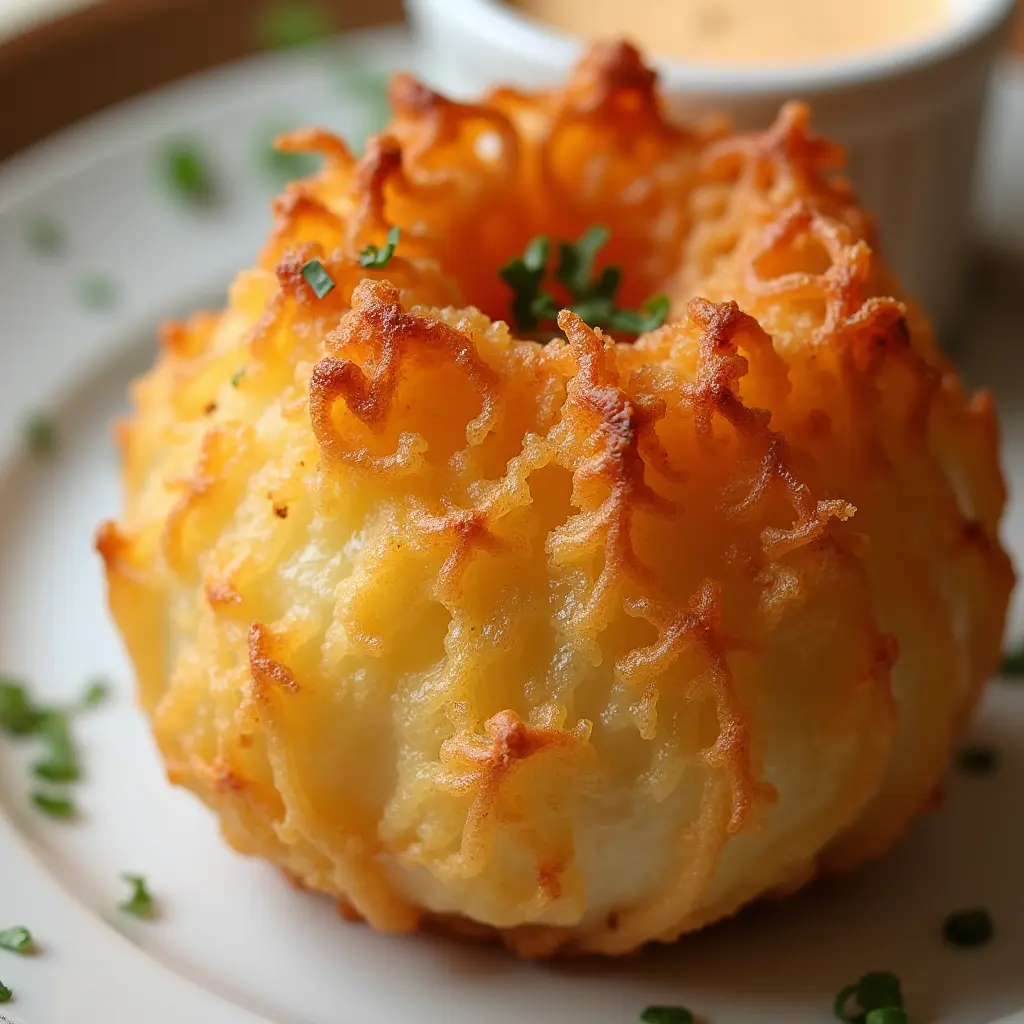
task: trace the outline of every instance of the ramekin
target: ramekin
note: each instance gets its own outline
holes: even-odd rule
[[[722,112],[739,128],[767,126],[785,99],[800,98],[810,102],[816,130],[846,145],[850,172],[864,205],[879,218],[885,252],[910,293],[923,303],[943,337],[954,331],[964,295],[965,263],[969,251],[973,169],[991,73],[1013,13],[1015,0],[950,0],[951,21],[928,37],[864,54],[789,66],[734,67],[699,65],[653,55],[670,109],[683,118]],[[454,96],[473,94],[497,82],[533,89],[558,83],[579,54],[584,42],[542,25],[497,0],[405,0],[419,41],[420,73],[435,87]]]

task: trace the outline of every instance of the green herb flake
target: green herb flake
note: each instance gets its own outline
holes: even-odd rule
[[[148,918],[153,915],[154,905],[153,897],[148,890],[145,877],[137,875],[123,873],[121,877],[132,887],[132,893],[129,899],[119,905],[119,909],[126,913],[142,918]]]
[[[972,745],[960,749],[956,754],[956,764],[963,772],[973,775],[987,775],[995,771],[999,765],[999,756],[993,747],[985,745]]]
[[[908,1024],[909,1018],[905,1010],[901,1007],[886,1007],[873,1010],[868,1013],[865,1018],[865,1024]]]
[[[26,686],[19,681],[4,678],[0,683],[0,729],[11,735],[22,736],[33,734],[39,730],[45,718],[45,712],[33,704]]]
[[[110,695],[110,683],[105,677],[95,676],[88,681],[80,701],[82,708],[94,708],[106,702]]]
[[[110,278],[101,274],[90,274],[80,280],[78,287],[79,297],[83,305],[88,309],[99,312],[112,309],[116,303],[117,291],[116,287]]]
[[[1024,680],[1024,643],[1021,646],[1006,654],[1000,669],[1000,674],[1005,677],[1016,680]]]
[[[230,379],[230,384],[232,388],[237,388],[241,382],[245,374],[244,368],[236,371]]]
[[[48,458],[55,454],[58,446],[56,430],[52,421],[44,413],[36,412],[30,414],[25,421],[24,428],[25,443],[32,456],[42,459]]]
[[[946,918],[943,931],[945,939],[950,945],[960,948],[972,948],[986,945],[994,936],[994,927],[990,914],[983,908],[971,908],[952,913]]]
[[[180,197],[191,202],[207,202],[215,195],[215,177],[210,163],[201,146],[193,140],[177,139],[166,144],[161,155],[165,178],[170,188]]]
[[[499,276],[513,290],[512,311],[515,324],[521,331],[534,331],[539,325],[539,316],[543,314],[546,319],[551,319],[551,311],[545,303],[554,301],[540,291],[546,269],[550,247],[548,239],[539,235],[528,244],[522,257],[511,260],[499,269]]]
[[[271,146],[267,152],[265,160],[266,167],[271,176],[278,182],[283,184],[312,175],[318,168],[319,162],[315,156],[309,153],[293,151],[282,151]]]
[[[382,269],[387,267],[400,239],[400,229],[396,226],[390,229],[387,235],[385,245],[380,247],[370,244],[366,245],[361,251],[359,257],[360,266],[372,269]]]
[[[666,321],[670,308],[669,298],[663,294],[652,296],[637,311],[620,309],[614,301],[623,279],[620,268],[609,266],[597,273],[595,267],[598,254],[610,237],[608,229],[601,226],[590,227],[575,243],[563,242],[558,244],[559,260],[553,277],[570,296],[570,303],[560,303],[552,293],[543,289],[550,247],[548,240],[541,235],[530,242],[521,258],[513,259],[500,268],[499,275],[512,290],[512,314],[515,327],[521,331],[535,331],[542,322],[556,320],[560,308],[568,308],[592,327],[607,327],[624,333],[641,334],[658,328]]]
[[[51,712],[46,715],[39,732],[46,745],[46,758],[33,764],[33,772],[38,778],[55,783],[65,783],[79,781],[80,771],[76,751],[71,738],[66,715],[58,712]]]
[[[25,235],[26,243],[33,252],[40,256],[51,257],[58,255],[64,251],[66,240],[64,231],[58,222],[53,218],[44,214],[38,214],[30,219],[25,226]]]
[[[319,260],[313,258],[303,266],[301,272],[304,279],[318,299],[322,299],[335,288],[335,282]]]
[[[54,783],[69,783],[79,781],[80,777],[80,771],[77,763],[49,760],[35,762],[32,769],[35,776],[44,781]]]
[[[695,1017],[688,1009],[676,1006],[656,1006],[647,1007],[640,1015],[639,1020],[645,1024],[693,1024]]]
[[[856,983],[844,987],[834,999],[833,1010],[836,1019],[847,1024],[881,1024],[897,1024],[907,1016],[887,1018],[879,1015],[887,1011],[903,1011],[903,999],[899,978],[890,972],[878,971],[866,974]]]
[[[21,954],[26,954],[32,951],[33,943],[31,933],[25,927],[17,926],[0,931],[0,949],[2,949]]]
[[[0,1004],[9,1002],[13,998],[13,994],[12,990],[1,982],[0,983]]]
[[[391,110],[388,98],[389,76],[372,67],[363,65],[353,60],[347,60],[340,68],[338,83],[347,100],[356,102],[361,109],[362,117],[358,128],[349,134],[349,140],[358,148],[364,145],[367,137],[384,129],[389,121]]]
[[[277,149],[275,139],[289,129],[275,128],[266,133],[260,146],[261,163],[268,176],[276,186],[281,187],[294,180],[307,177],[315,173],[322,163],[322,159],[315,154],[307,152]]]
[[[31,795],[31,801],[37,809],[51,817],[63,820],[72,819],[76,814],[76,807],[70,798],[37,791]]]
[[[608,317],[607,324],[614,330],[635,334],[647,333],[661,327],[666,321],[670,308],[670,301],[667,295],[659,293],[644,302],[639,311],[617,310],[613,309]]]
[[[594,226],[586,230],[576,243],[560,242],[559,247],[560,260],[555,276],[573,296],[582,296],[590,291],[594,265],[598,253],[610,237],[610,231],[604,226]],[[608,285],[605,281],[605,286],[596,288],[595,292],[599,294],[608,294]],[[609,288],[612,294],[616,288],[618,281],[614,281]]]
[[[258,47],[270,49],[282,49],[306,46],[323,40],[332,34],[332,22],[326,11],[318,5],[295,2],[281,2],[268,5],[259,12],[255,24],[255,39]]]

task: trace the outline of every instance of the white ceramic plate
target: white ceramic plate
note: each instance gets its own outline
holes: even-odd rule
[[[362,135],[375,115],[350,83],[367,69],[376,74],[409,62],[409,41],[395,30],[349,39],[340,58],[276,56],[252,60],[148,96],[63,134],[0,170],[0,670],[28,677],[47,700],[71,699],[93,671],[116,680],[112,702],[83,716],[77,728],[88,778],[76,789],[81,820],[66,825],[40,816],[27,803],[29,748],[8,740],[0,745],[0,927],[25,923],[37,936],[39,954],[24,958],[0,951],[0,979],[17,993],[0,1011],[23,1024],[255,1024],[353,1024],[374,1021],[630,1024],[648,1003],[684,1003],[711,1024],[797,1024],[829,1021],[832,994],[867,970],[887,967],[902,975],[914,1024],[986,1024],[1024,1007],[1024,687],[993,684],[972,733],[999,748],[1003,765],[992,777],[951,776],[945,807],[919,821],[892,856],[849,879],[826,884],[784,905],[756,910],[677,946],[619,961],[527,966],[496,952],[431,939],[384,937],[341,921],[328,901],[293,891],[268,867],[232,854],[219,839],[213,819],[190,795],[167,785],[142,716],[134,710],[130,672],[104,608],[99,564],[90,547],[95,524],[117,508],[117,467],[108,424],[123,405],[124,384],[150,361],[158,319],[218,301],[234,269],[250,263],[268,225],[267,200],[272,190],[253,151],[273,122],[318,122]],[[969,374],[994,385],[1002,400],[1011,473],[1024,481],[1024,349],[1012,287],[996,270],[975,302],[978,316],[964,342]],[[998,226],[1003,244],[1024,246],[1024,196],[1017,190],[1024,171],[1024,75],[1006,75],[986,178],[985,219]],[[217,168],[223,201],[201,212],[184,205],[160,185],[156,157],[165,138],[184,134],[201,139]],[[947,911],[980,904],[991,908],[999,934],[984,950],[958,951],[944,947],[939,931]],[[34,408],[52,412],[62,444],[57,458],[44,462],[24,454],[23,419]],[[160,902],[159,920],[143,922],[118,912],[124,870],[144,873]],[[26,225],[42,211],[64,226],[67,247],[61,256],[41,257],[25,245]],[[114,288],[114,305],[97,311],[82,303],[83,281],[105,274]],[[1024,505],[1016,504],[1009,527],[1011,544],[1024,551]]]

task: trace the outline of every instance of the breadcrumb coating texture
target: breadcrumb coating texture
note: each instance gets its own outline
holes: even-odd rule
[[[136,666],[141,697],[173,781],[191,788],[219,814],[226,838],[379,928],[495,935],[524,956],[590,952],[618,954],[704,926],[761,896],[791,892],[821,872],[848,868],[885,850],[932,795],[955,739],[996,661],[1013,573],[997,535],[1005,498],[991,398],[967,397],[920,314],[905,304],[878,254],[872,225],[837,172],[842,153],[810,133],[806,108],[790,103],[770,130],[748,136],[672,125],[663,117],[652,73],[628,45],[594,47],[562,90],[530,96],[501,89],[476,104],[453,103],[403,75],[393,82],[394,121],[357,161],[339,139],[317,129],[287,136],[280,145],[322,153],[322,172],[287,189],[257,267],[238,276],[224,312],[165,327],[158,365],[133,388],[135,411],[123,429],[125,509],[99,532],[112,609]],[[674,299],[668,324],[636,339],[613,338],[565,309],[549,342],[517,338],[508,327],[509,295],[496,270],[537,234],[572,239],[597,222],[612,232],[601,263],[623,266],[625,305],[666,289]],[[402,241],[386,269],[361,268],[358,254],[398,224]],[[321,260],[337,287],[317,300],[300,274],[307,259]]]

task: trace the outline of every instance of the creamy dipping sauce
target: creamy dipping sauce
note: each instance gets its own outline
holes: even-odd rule
[[[648,52],[704,63],[756,65],[804,62],[886,48],[927,36],[943,27],[950,19],[949,0],[514,0],[512,6],[548,25],[591,39],[626,38]]]

